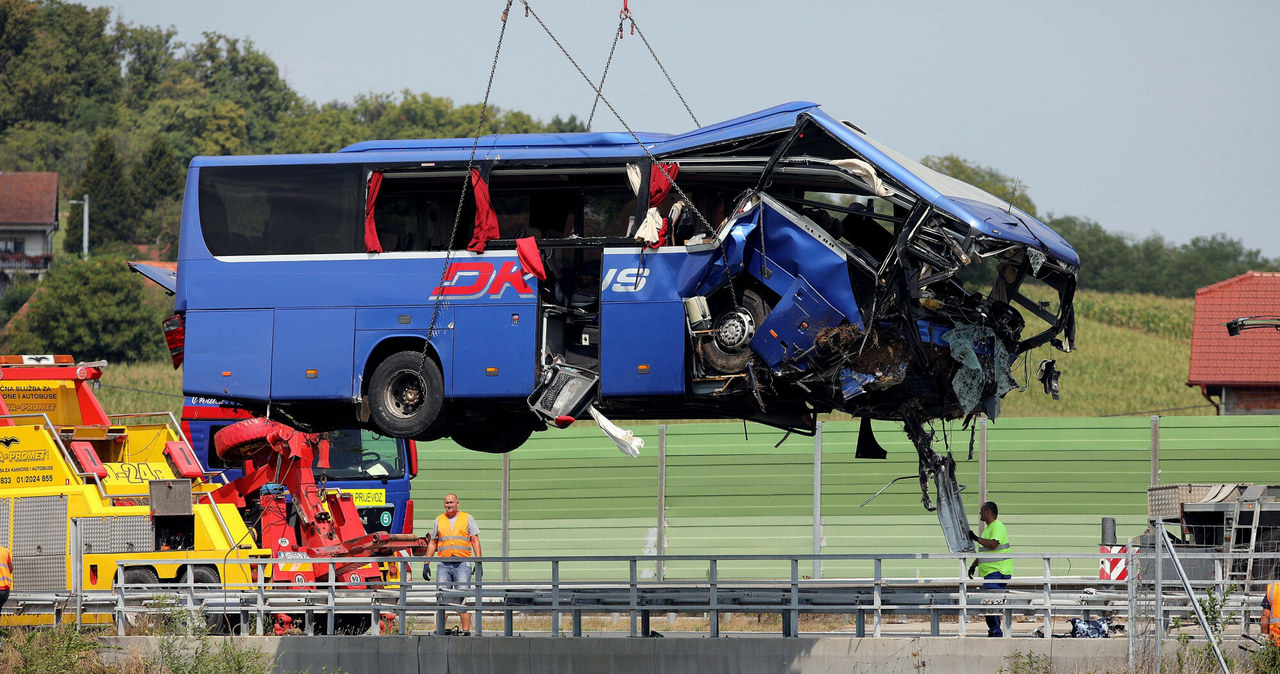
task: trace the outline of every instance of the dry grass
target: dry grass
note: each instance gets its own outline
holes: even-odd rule
[[[107,413],[159,412],[170,411],[179,416],[182,405],[182,371],[173,369],[169,362],[110,364],[105,368],[99,390],[95,393]]]

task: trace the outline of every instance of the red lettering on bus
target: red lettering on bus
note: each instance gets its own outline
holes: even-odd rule
[[[494,272],[492,263],[482,262],[456,262],[450,264],[444,278],[445,285],[437,286],[432,293],[433,296],[476,296],[482,293],[488,286]],[[474,274],[474,278],[468,285],[457,285],[453,283],[460,276],[466,276]]]
[[[493,296],[501,296],[505,287],[510,285],[518,294],[525,295],[530,294],[534,291],[528,286],[523,277],[524,272],[517,261],[507,261],[495,275],[488,293]]]

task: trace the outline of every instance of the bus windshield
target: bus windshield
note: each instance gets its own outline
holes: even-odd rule
[[[317,465],[314,469],[316,478],[330,481],[396,479],[404,476],[404,468],[396,439],[357,429],[342,429],[322,434],[329,440],[329,469],[321,468]]]

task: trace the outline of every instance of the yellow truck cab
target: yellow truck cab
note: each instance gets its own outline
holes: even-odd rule
[[[209,495],[219,485],[210,484],[171,413],[106,415],[90,387],[101,375],[105,362],[75,364],[69,356],[0,356],[0,543],[12,550],[15,593],[50,593],[112,589],[119,559],[145,560],[126,569],[123,578],[130,583],[184,582],[189,574],[194,582],[249,583],[251,570],[244,564],[193,563],[189,560],[225,560],[270,557],[270,552],[259,548],[235,506],[215,503]]]

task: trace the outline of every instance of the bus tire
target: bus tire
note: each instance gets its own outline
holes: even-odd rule
[[[735,374],[744,371],[754,353],[750,347],[750,339],[770,312],[764,298],[751,289],[743,289],[737,310],[731,305],[725,306],[715,314],[712,324],[717,333],[703,343],[702,353],[707,363],[720,373]]]
[[[424,434],[436,420],[443,403],[443,379],[439,366],[430,358],[423,358],[422,352],[402,351],[391,355],[381,362],[374,371],[370,381],[369,394],[370,419],[381,434],[399,438],[410,438]]]
[[[485,453],[502,454],[509,453],[524,444],[534,432],[533,425],[518,417],[487,417],[475,423],[458,424],[452,429],[451,437],[455,443],[469,450]]]

